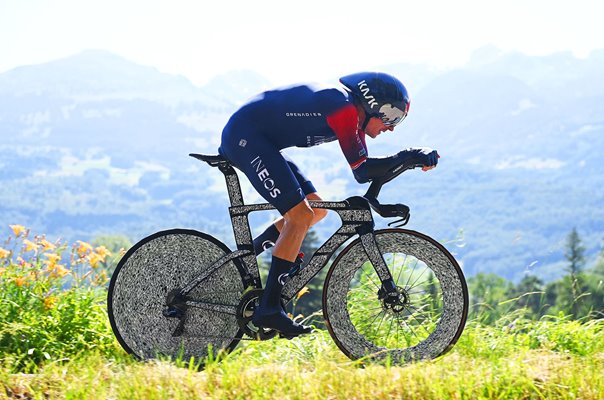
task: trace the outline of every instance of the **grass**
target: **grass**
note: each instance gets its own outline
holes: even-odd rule
[[[0,381],[7,396],[26,398],[143,399],[184,399],[199,398],[222,399],[387,399],[394,398],[427,399],[549,399],[564,398],[601,399],[604,392],[604,354],[601,349],[588,355],[580,355],[570,351],[561,352],[542,348],[532,349],[507,345],[494,354],[484,350],[494,345],[488,336],[479,341],[475,340],[486,328],[472,325],[468,329],[468,336],[452,352],[436,360],[401,367],[366,365],[348,360],[338,350],[324,331],[290,341],[280,340],[247,343],[222,359],[209,362],[200,372],[194,363],[161,361],[139,362],[119,352],[110,357],[93,353],[80,354],[67,361],[46,363],[37,374],[8,374],[5,369],[0,375]],[[476,351],[475,346],[480,346],[482,351]]]
[[[478,320],[469,321],[463,335],[452,351],[439,359],[401,366],[367,364],[345,358],[324,330],[290,341],[279,339],[263,342],[245,341],[233,352],[214,359],[140,362],[125,354],[113,336],[107,321],[105,303],[107,277],[106,262],[112,257],[105,250],[80,242],[71,247],[63,243],[49,243],[42,237],[28,238],[29,232],[17,226],[0,251],[0,398],[39,399],[57,398],[76,399],[364,399],[600,399],[604,398],[604,320],[574,321],[562,316],[547,316],[535,322],[524,318],[522,312],[508,314],[492,325],[484,325]],[[203,362],[205,367],[200,371],[198,362]]]

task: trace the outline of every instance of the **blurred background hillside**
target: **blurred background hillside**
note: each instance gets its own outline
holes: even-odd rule
[[[593,51],[583,59],[567,51],[537,57],[487,46],[476,51],[464,66],[439,70],[419,63],[376,65],[374,69],[392,73],[406,83],[412,96],[411,116],[394,132],[368,142],[371,156],[384,156],[407,147],[428,146],[439,150],[442,157],[438,168],[428,173],[412,170],[387,186],[381,195],[382,202],[403,202],[411,207],[412,215],[408,228],[425,232],[446,244],[464,264],[465,273],[493,272],[516,282],[530,271],[546,281],[562,276],[564,264],[564,243],[569,232],[576,227],[583,240],[589,260],[595,259],[604,239],[604,167],[598,158],[604,153],[604,50]],[[272,87],[269,78],[246,69],[221,73],[200,86],[179,75],[165,74],[152,66],[142,65],[107,51],[89,50],[54,61],[14,68],[0,74],[0,224],[20,223],[54,238],[91,240],[100,235],[127,235],[133,242],[155,231],[175,227],[187,227],[212,233],[231,246],[233,241],[226,208],[227,199],[221,173],[187,156],[189,152],[216,153],[222,128],[233,111],[255,93]],[[367,187],[356,184],[336,142],[308,149],[287,149],[287,153],[297,160],[327,200],[362,194]],[[319,239],[326,239],[340,223],[335,214],[315,229]],[[256,233],[277,214],[266,213],[251,216]],[[246,202],[261,200],[242,177]],[[337,75],[320,84],[337,85]],[[378,219],[379,227],[389,222]]]

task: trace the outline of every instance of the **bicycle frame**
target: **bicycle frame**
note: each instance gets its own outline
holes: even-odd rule
[[[327,201],[309,201],[311,207],[333,210],[340,216],[343,225],[316,251],[305,268],[301,269],[299,273],[286,283],[282,291],[282,295],[285,301],[289,301],[303,288],[309,283],[312,279],[327,263],[336,250],[353,236],[359,235],[363,246],[379,277],[386,292],[394,291],[395,287],[392,276],[381,254],[373,233],[375,225],[369,201],[365,197],[355,196],[342,201],[333,202]],[[239,179],[234,169],[228,161],[219,156],[208,156],[196,154],[189,155],[218,168],[225,176],[230,204],[229,211],[235,239],[237,250],[220,258],[208,269],[180,290],[180,295],[185,296],[225,263],[232,261],[241,263],[244,270],[244,285],[262,288],[259,272],[259,268],[253,246],[253,241],[249,224],[249,213],[256,211],[275,210],[273,206],[267,203],[244,205]]]
[[[448,351],[462,333],[468,310],[468,294],[463,272],[453,257],[440,243],[418,232],[402,229],[374,230],[373,212],[385,218],[403,217],[389,226],[404,224],[409,218],[408,206],[400,204],[380,204],[377,198],[382,185],[413,166],[402,165],[393,168],[371,182],[366,194],[341,201],[310,201],[311,207],[332,210],[338,214],[342,223],[335,233],[315,252],[308,265],[286,280],[282,291],[283,301],[290,301],[327,264],[338,249],[343,249],[334,260],[325,279],[322,300],[325,324],[337,346],[351,359],[386,361],[398,364],[421,359],[432,359]],[[262,284],[249,224],[249,213],[275,209],[269,204],[244,204],[238,177],[232,165],[221,156],[191,154],[196,158],[218,168],[225,176],[230,203],[229,212],[237,248],[233,252],[222,242],[209,234],[189,229],[174,229],[156,233],[141,240],[128,251],[117,265],[109,286],[107,304],[110,323],[118,341],[126,351],[144,359],[163,354],[173,357],[203,359],[222,350],[232,351],[240,340],[266,340],[276,336],[278,331],[255,325],[252,320],[262,295]],[[392,273],[384,260],[392,259]],[[405,259],[393,260],[401,252]]]

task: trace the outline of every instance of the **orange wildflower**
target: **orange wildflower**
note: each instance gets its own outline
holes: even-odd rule
[[[56,249],[56,245],[47,241],[46,239],[42,239],[38,242],[40,246],[42,246],[44,251],[52,250]]]
[[[308,293],[310,292],[310,290],[309,288],[305,286],[296,296],[298,300],[303,296]]]
[[[48,259],[48,264],[52,264],[53,265],[57,263],[61,258],[59,255],[55,254],[45,254]]]
[[[12,229],[15,236],[18,237],[27,230],[24,226],[20,225],[10,225],[8,226]]]
[[[5,258],[6,258],[10,255],[10,251],[6,250],[2,248],[0,248],[0,259]]]
[[[57,300],[56,297],[52,296],[47,296],[49,297],[45,297],[44,300],[43,299],[45,309],[49,310],[49,309],[53,308]]]
[[[93,250],[92,246],[88,243],[82,241],[78,241],[79,245],[77,246],[76,250],[78,254],[81,258],[85,257],[86,255],[87,254]]]
[[[3,275],[3,274],[6,270],[6,268],[0,267],[0,276]]]
[[[104,258],[99,256],[97,253],[96,253],[93,252],[88,255],[88,259],[89,263],[92,268],[96,268],[97,267],[99,262],[103,262],[104,260]]]
[[[96,246],[95,251],[102,259],[104,262],[105,257],[111,255],[111,253],[104,245],[97,247]]]
[[[30,263],[26,261],[21,257],[18,257],[17,260],[18,265],[23,268],[27,269],[31,267],[31,263]]]
[[[71,272],[62,265],[54,264],[49,264],[47,267],[47,271],[51,277],[59,277],[59,278],[69,274]]]
[[[14,281],[17,286],[19,287],[23,286],[26,282],[25,278],[21,277],[16,277]]]
[[[25,246],[24,251],[27,252],[34,250],[37,248],[37,245],[31,241],[26,239],[24,241],[23,239],[24,248]]]

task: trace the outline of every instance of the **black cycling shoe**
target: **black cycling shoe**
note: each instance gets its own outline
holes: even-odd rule
[[[257,327],[261,327],[267,329],[272,329],[278,332],[280,336],[285,338],[290,339],[303,334],[307,334],[312,332],[312,327],[299,324],[289,318],[285,312],[281,309],[279,312],[268,314],[264,314],[256,310],[252,319],[252,321]]]

